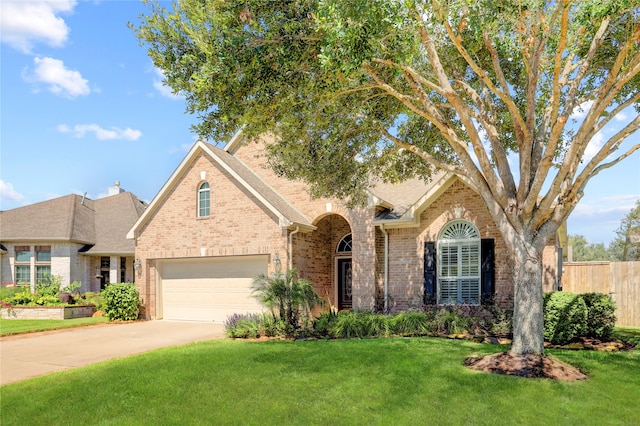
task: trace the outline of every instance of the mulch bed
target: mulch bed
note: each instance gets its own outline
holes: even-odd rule
[[[537,355],[514,356],[509,351],[482,357],[469,357],[465,359],[464,365],[472,369],[495,374],[501,374],[529,378],[547,378],[556,380],[569,381],[586,380],[588,377],[578,369],[553,357],[544,355]]]

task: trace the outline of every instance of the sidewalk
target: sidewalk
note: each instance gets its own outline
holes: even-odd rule
[[[116,323],[5,337],[0,338],[0,386],[14,382],[55,372],[149,351],[160,348],[181,345],[196,342],[224,338],[224,325],[211,323],[167,321],[144,321],[124,324]]]

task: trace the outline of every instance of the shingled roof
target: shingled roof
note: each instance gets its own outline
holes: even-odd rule
[[[242,180],[259,194],[263,196],[267,202],[271,205],[288,220],[293,223],[313,227],[311,220],[279,194],[252,170],[240,160],[224,150],[207,143],[205,143],[216,157],[223,162],[231,169],[237,173]]]
[[[73,194],[38,203],[0,212],[0,242],[40,241],[77,243],[92,246],[83,252],[90,254],[133,254],[135,250],[134,242],[126,239],[126,233],[146,208],[146,204],[128,191],[96,200]]]

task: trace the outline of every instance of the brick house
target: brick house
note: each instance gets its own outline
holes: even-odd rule
[[[427,184],[417,179],[394,185],[379,184],[370,188],[368,206],[349,210],[336,199],[311,199],[306,184],[278,177],[265,163],[264,144],[269,139],[245,141],[239,133],[223,149],[200,141],[194,145],[127,235],[136,242],[136,256],[141,265],[136,274],[136,284],[141,293],[145,317],[159,319],[224,321],[229,314],[261,311],[262,307],[251,296],[250,284],[255,276],[293,267],[313,283],[317,291],[329,305],[338,309],[351,308],[397,310],[418,308],[426,302],[442,304],[479,304],[490,299],[507,306],[512,302],[513,288],[506,259],[505,245],[486,207],[477,192],[450,173],[439,173]],[[556,288],[557,243],[553,240],[545,250],[545,291]]]
[[[147,205],[130,192],[124,192],[117,181],[115,186],[109,189],[108,196],[94,200],[75,194],[0,212],[0,275],[3,287],[10,285],[28,285],[34,290],[37,282],[53,275],[61,277],[63,286],[75,281],[81,283],[81,291],[100,291],[107,283],[124,282],[134,282],[134,261],[135,243],[125,237],[127,232],[138,219]]]

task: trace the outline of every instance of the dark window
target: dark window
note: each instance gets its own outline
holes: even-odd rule
[[[348,253],[352,252],[352,234],[346,234],[340,241],[337,246],[337,253]]]

